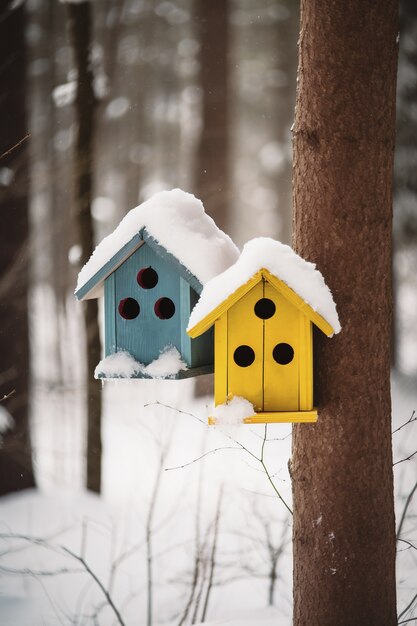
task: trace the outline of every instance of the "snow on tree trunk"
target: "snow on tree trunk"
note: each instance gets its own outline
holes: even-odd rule
[[[322,336],[315,338],[315,397],[319,412],[318,424],[294,426],[292,469],[294,505],[294,626],[396,625],[395,580],[395,542],[391,432],[390,378],[391,282],[391,187],[394,141],[397,46],[397,2],[385,0],[375,3],[302,0],[298,79],[295,123],[293,131],[294,159],[294,247],[299,254],[318,265],[334,295],[343,331],[331,341]]]
[[[77,73],[77,90],[75,103],[77,126],[77,138],[75,152],[75,198],[74,202],[75,218],[78,224],[80,241],[82,250],[81,262],[82,266],[87,262],[95,246],[91,210],[93,187],[93,147],[95,100],[93,84],[93,73],[91,59],[91,4],[88,2],[68,3],[69,23]],[[86,338],[87,369],[86,373],[87,405],[87,462],[86,485],[88,489],[99,493],[101,488],[101,458],[102,454],[101,435],[101,383],[93,378],[93,372],[100,359],[101,353],[98,320],[98,309],[97,300],[88,300],[83,303]]]
[[[0,113],[2,122],[0,140],[0,169],[2,181],[0,187],[0,208],[2,223],[2,239],[0,250],[0,398],[15,391],[4,403],[4,407],[11,416],[8,430],[2,434],[0,445],[0,495],[35,486],[34,480],[29,429],[29,349],[28,304],[29,234],[28,209],[28,156],[26,110],[26,86],[25,9],[23,5],[14,7],[11,1],[2,4],[0,26],[0,54],[1,62],[0,77],[2,88],[0,103]]]

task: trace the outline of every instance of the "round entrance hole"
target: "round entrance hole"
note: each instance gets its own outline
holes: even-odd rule
[[[270,299],[266,298],[262,298],[257,301],[254,307],[254,311],[256,316],[262,319],[268,319],[272,317],[275,313],[276,309],[275,303]]]
[[[255,352],[250,346],[246,345],[240,345],[234,352],[233,357],[236,364],[241,367],[248,367],[254,362],[255,358]]]
[[[140,307],[138,302],[133,298],[129,297],[124,299],[120,300],[118,307],[118,311],[121,316],[125,319],[130,320],[135,319],[139,315],[140,311]]]
[[[175,304],[171,299],[166,297],[162,297],[155,302],[154,309],[155,314],[158,318],[164,320],[172,318],[175,313]]]
[[[137,281],[140,287],[144,289],[152,289],[157,285],[158,281],[158,275],[156,271],[150,267],[146,267],[148,268],[143,268],[138,272],[137,277]]]
[[[273,357],[275,361],[279,364],[284,365],[289,364],[293,360],[294,356],[294,351],[291,345],[284,343],[279,343],[274,347],[273,352]]]

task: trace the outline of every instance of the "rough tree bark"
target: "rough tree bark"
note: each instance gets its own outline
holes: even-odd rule
[[[0,211],[2,222],[2,239],[0,247],[0,397],[16,391],[3,405],[13,418],[14,425],[9,431],[2,434],[3,441],[0,445],[0,495],[35,486],[32,462],[29,427],[29,345],[28,312],[29,232],[28,209],[28,142],[23,139],[27,135],[26,104],[26,90],[25,9],[23,5],[14,7],[12,1],[3,3],[0,21],[0,79],[2,87],[0,102],[1,131],[0,136],[0,166],[2,177],[0,185]]]
[[[395,581],[395,542],[390,405],[391,252],[391,185],[394,145],[397,44],[397,0],[373,2],[325,0],[302,0],[296,111],[293,133],[294,159],[294,243],[296,251],[319,266],[335,296],[343,332],[330,340],[318,336],[315,348],[316,402],[320,411],[318,424],[294,426],[292,470],[294,503],[294,625],[325,626],[393,626],[396,622]]]
[[[69,3],[68,8],[70,32],[73,45],[77,72],[77,92],[75,104],[77,128],[77,136],[75,154],[75,189],[74,210],[79,232],[79,240],[82,248],[81,265],[86,263],[94,248],[94,235],[91,211],[93,188],[93,159],[94,115],[96,106],[91,59],[91,39],[92,23],[90,2]],[[86,485],[89,490],[100,492],[101,486],[101,458],[102,454],[101,433],[101,386],[100,381],[93,379],[94,368],[100,360],[101,350],[98,321],[98,305],[96,299],[83,301],[86,338],[86,359],[87,363],[86,378],[87,400],[87,468]]]
[[[195,193],[203,202],[207,212],[221,229],[228,230],[229,176],[228,82],[228,60],[229,26],[228,18],[229,4],[227,0],[196,0],[196,21],[201,48],[200,53],[201,84],[203,92],[202,115],[202,128],[198,151]]]

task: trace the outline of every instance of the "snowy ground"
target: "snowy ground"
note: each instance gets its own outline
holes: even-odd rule
[[[63,385],[49,383],[57,367],[50,355],[47,330],[39,329],[34,343],[44,343],[44,352],[37,353],[37,378],[33,411],[33,434],[38,490],[2,498],[0,506],[0,626],[110,625],[117,624],[145,626],[150,598],[152,606],[152,623],[178,626],[203,621],[231,626],[289,626],[291,622],[291,531],[288,511],[274,492],[259,461],[265,430],[264,425],[207,427],[208,398],[194,400],[192,380],[172,381],[142,380],[104,383],[103,458],[103,491],[102,498],[83,492],[84,461],[81,374],[71,365],[80,361],[70,337],[77,333],[69,328],[68,341],[62,355],[69,380]],[[291,493],[287,465],[290,454],[290,425],[268,425],[264,461],[283,499],[290,505]],[[398,606],[401,614],[416,592],[417,552],[404,542],[398,548]],[[417,407],[416,382],[393,378],[393,429],[405,423]],[[417,479],[417,458],[395,465],[397,526],[409,494]],[[417,450],[417,424],[409,424],[394,434],[394,461],[402,460]],[[417,494],[408,511],[401,535],[405,540],[417,543]],[[271,559],[277,551],[279,555],[273,607],[268,609]],[[402,619],[412,617],[413,613],[405,612]],[[77,325],[76,313],[70,319]]]
[[[225,431],[204,425],[209,408],[192,398],[192,381],[141,381],[105,384],[104,451],[104,480],[103,499],[82,492],[82,451],[76,412],[58,411],[53,393],[44,394],[43,410],[38,406],[36,427],[39,491],[18,494],[3,499],[0,505],[0,533],[46,538],[47,546],[25,538],[1,540],[0,625],[104,624],[119,623],[93,576],[97,576],[112,597],[126,624],[145,624],[148,599],[146,527],[151,528],[153,623],[178,624],[186,608],[197,548],[207,573],[201,588],[202,599],[206,597],[210,558],[215,532],[215,518],[221,487],[223,491],[218,524],[215,583],[209,599],[206,617],[218,625],[291,624],[291,571],[290,530],[286,510],[275,496],[259,463],[236,443],[259,455],[265,427],[234,426]],[[290,503],[290,488],[286,467],[290,449],[290,425],[269,425],[266,463],[284,499]],[[404,544],[399,555],[399,606],[402,610],[416,591],[415,576],[417,570],[414,552]],[[405,422],[417,404],[417,395],[413,384],[393,379],[394,421],[397,426]],[[280,578],[275,593],[275,610],[264,611],[268,600],[268,560],[267,531],[284,545],[278,569]],[[416,475],[416,464],[413,460],[396,465],[397,521]],[[412,424],[395,434],[395,461],[413,452]],[[416,540],[415,505],[404,527],[404,538]],[[197,417],[158,405],[143,406],[162,398],[168,404]],[[210,450],[218,450],[200,461],[192,462]],[[156,493],[153,512],[150,518],[152,492]],[[202,600],[195,617],[201,619]],[[194,606],[185,623],[191,623]],[[155,492],[159,468],[163,469]],[[62,449],[56,451],[56,441],[60,442]],[[26,569],[26,575],[12,573]]]

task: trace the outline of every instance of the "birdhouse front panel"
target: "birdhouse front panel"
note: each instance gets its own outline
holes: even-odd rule
[[[114,273],[113,277],[115,300],[115,351],[126,350],[138,361],[146,364],[156,360],[165,346],[174,346],[181,352],[180,293],[180,278],[167,263],[146,244],[142,244]]]
[[[304,356],[305,350],[303,345],[305,326],[305,316],[293,306],[273,287],[266,280],[262,280],[247,293],[224,314],[227,320],[227,386],[226,395],[246,397],[252,404],[257,412],[286,411],[306,410],[312,408],[312,398],[301,397],[300,390],[301,378],[307,373],[300,370],[300,355]]]

